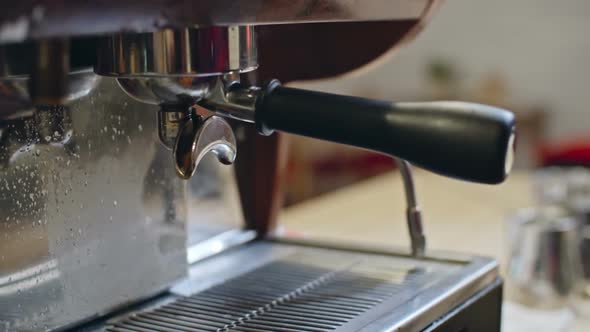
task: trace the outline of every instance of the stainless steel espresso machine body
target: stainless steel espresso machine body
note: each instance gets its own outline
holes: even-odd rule
[[[502,284],[493,259],[427,252],[420,212],[412,183],[410,163],[458,179],[491,184],[503,181],[511,168],[515,121],[511,113],[494,107],[464,102],[387,102],[301,90],[284,86],[281,82],[337,76],[367,64],[413,35],[426,21],[437,1],[419,0],[242,1],[238,0],[53,2],[48,1],[0,2],[0,331],[395,331],[499,331]],[[286,132],[370,149],[395,157],[404,177],[408,201],[407,220],[412,242],[412,250],[396,252],[271,237],[280,202],[284,152],[282,135],[273,132]]]

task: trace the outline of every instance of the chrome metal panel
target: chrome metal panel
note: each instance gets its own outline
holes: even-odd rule
[[[172,290],[175,295],[163,304],[146,310],[113,318],[105,330],[110,331],[176,330],[225,331],[420,331],[498,279],[496,262],[488,259],[472,257],[466,261],[427,258],[419,260],[390,253],[332,249],[261,241],[242,246],[193,265],[190,270],[190,277]]]
[[[255,230],[249,230],[231,229],[215,235],[196,244],[190,245],[187,249],[187,260],[189,264],[193,264],[199,261],[210,257],[253,240],[258,236]],[[189,232],[189,239],[191,234]]]
[[[117,86],[114,79],[102,79],[98,86],[86,96],[68,105],[71,129],[69,140],[62,142],[30,140],[25,132],[19,137],[17,119],[0,125],[13,139],[1,143],[0,154],[12,154],[0,159],[9,160],[0,170],[0,331],[38,331],[49,330],[103,314],[117,307],[160,292],[186,273],[186,234],[187,204],[185,184],[175,176],[170,153],[158,142],[156,126],[156,109],[130,100]]]
[[[14,7],[10,1],[2,0],[0,4],[0,43],[15,42],[33,38],[42,38],[69,35],[82,35],[111,33],[127,31],[138,32],[154,31],[166,27],[257,24],[294,23],[329,21],[363,21],[409,19],[415,19],[421,16],[431,0],[328,0],[318,1],[296,0],[197,0],[189,1],[177,0],[173,1],[155,0],[108,0],[55,2],[51,0],[24,0]]]

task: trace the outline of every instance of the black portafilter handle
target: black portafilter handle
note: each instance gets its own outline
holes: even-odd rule
[[[275,130],[345,144],[376,151],[403,159],[423,168],[442,175],[464,180],[489,184],[501,183],[507,176],[512,166],[515,127],[515,118],[511,112],[498,108],[474,103],[446,101],[436,102],[389,102],[282,87],[276,79],[266,85],[256,103],[255,120],[259,132],[268,135]]]

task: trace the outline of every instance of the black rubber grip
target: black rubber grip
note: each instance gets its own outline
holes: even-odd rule
[[[422,102],[398,103],[316,92],[284,87],[277,81],[271,81],[256,104],[256,122],[259,132],[269,135],[274,130],[365,148],[401,158],[430,171],[454,178],[482,183],[494,184],[502,182],[510,171],[514,136],[515,119],[511,112],[498,108],[479,104],[463,102]]]

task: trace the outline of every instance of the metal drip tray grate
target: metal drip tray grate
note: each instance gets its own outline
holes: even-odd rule
[[[439,280],[441,276],[449,274],[458,269],[459,265],[419,264],[410,259],[399,259],[393,260],[389,257],[341,252],[330,250],[304,248],[291,251],[283,256],[190,296],[178,297],[173,301],[153,309],[131,314],[112,321],[106,330],[113,332],[237,331],[254,332],[270,331],[275,332],[313,332],[343,330],[358,330],[352,325],[366,325],[368,317],[387,313]],[[386,310],[375,310],[385,305]]]

